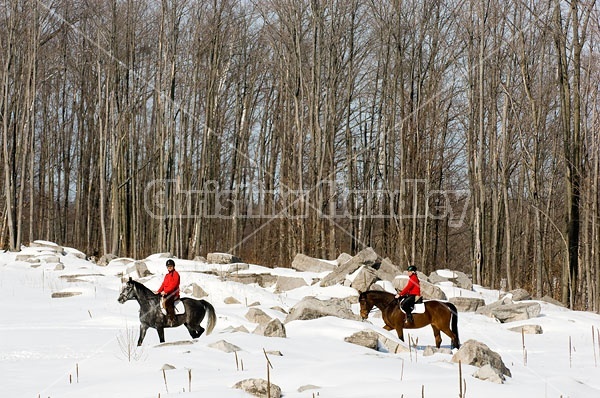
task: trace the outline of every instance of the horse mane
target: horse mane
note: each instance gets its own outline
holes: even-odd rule
[[[389,296],[394,296],[394,294],[386,291],[376,290],[369,290],[361,293],[362,294],[371,294]]]
[[[131,278],[130,278],[128,282],[129,283],[133,284],[137,291],[147,297],[156,296],[152,290],[147,287],[142,283]]]

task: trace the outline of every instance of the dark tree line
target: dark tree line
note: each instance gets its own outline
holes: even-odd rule
[[[476,283],[492,287],[528,288],[538,296],[550,295],[576,308],[600,310],[600,150],[599,87],[600,6],[594,1],[491,1],[257,0],[251,1],[139,0],[57,1],[11,0],[0,3],[1,236],[4,248],[14,251],[35,238],[56,241],[100,256],[107,253],[138,258],[163,250],[187,259],[213,251],[228,251],[261,264],[288,266],[297,252],[328,259],[369,246],[398,264],[416,263],[425,272],[444,267],[471,272]]]

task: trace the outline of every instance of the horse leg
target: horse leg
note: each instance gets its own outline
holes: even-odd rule
[[[198,325],[197,326],[196,325],[197,329],[193,328],[189,325],[186,323],[185,325],[192,338],[197,338],[201,336],[205,330],[202,326]]]
[[[451,340],[451,348],[459,348],[459,346],[458,339],[456,335],[450,328],[444,327],[441,329]]]
[[[146,334],[146,332],[148,328],[148,326],[144,324],[140,324],[140,329],[138,341],[137,345],[140,346],[141,346]]]
[[[441,336],[440,335],[440,329],[434,325],[432,324],[431,324],[433,331],[437,348],[440,348],[442,340]]]
[[[164,332],[164,328],[162,327],[157,327],[156,329],[158,334],[160,343],[164,343],[165,341]]]
[[[386,324],[383,326],[384,329],[389,331],[394,329],[394,328]]]
[[[404,341],[403,334],[403,329],[402,327],[398,327],[394,330],[396,330],[398,336],[401,341]]]

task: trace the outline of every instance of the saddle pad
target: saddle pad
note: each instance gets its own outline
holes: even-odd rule
[[[418,303],[417,305],[416,303],[412,312],[413,314],[416,313],[424,313],[425,311],[425,304],[423,303]]]
[[[181,314],[185,313],[185,306],[184,306],[182,301],[180,300],[176,300],[175,303],[175,313],[177,314]],[[164,305],[161,300],[161,310],[164,315],[167,315],[166,308],[165,310]]]

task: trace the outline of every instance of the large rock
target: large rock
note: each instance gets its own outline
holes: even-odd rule
[[[378,259],[378,256],[372,248],[368,247],[334,270],[320,281],[320,285],[323,287],[331,286],[337,284],[342,284],[346,277],[348,275],[354,272],[363,265],[371,265],[376,263]]]
[[[352,312],[350,303],[347,300],[334,298],[327,300],[322,300],[312,297],[306,297],[292,307],[284,322],[288,323],[295,320],[310,320],[328,316],[333,316],[345,319],[356,320],[360,320],[360,317]]]
[[[222,253],[216,252],[218,253],[208,253],[207,256],[207,262],[213,264],[224,264],[239,263],[243,261],[238,257],[234,256],[233,254],[227,253]]]
[[[379,351],[391,353],[408,352],[409,348],[390,339],[372,330],[364,330],[355,333],[352,335],[345,338],[344,341]]]
[[[474,312],[480,307],[485,306],[485,302],[482,298],[460,297],[451,297],[448,301],[454,304],[459,312]]]
[[[379,279],[389,281],[393,281],[395,277],[402,274],[403,272],[400,267],[392,263],[392,261],[388,258],[384,258],[379,265],[375,263],[372,267],[376,269],[376,274]]]
[[[97,265],[102,266],[106,266],[112,261],[117,259],[118,257],[115,255],[111,253],[108,253],[99,258],[98,262],[97,260]]]
[[[543,329],[541,325],[533,324],[529,324],[531,325],[524,325],[516,327],[510,328],[508,330],[520,333],[527,334],[543,334]]]
[[[130,275],[134,275],[135,280],[136,279],[141,278],[152,275],[144,261],[135,261],[132,266],[127,267],[126,272],[126,274]]]
[[[376,273],[375,269],[369,266],[362,266],[359,270],[355,277],[350,286],[358,291],[365,291],[369,290],[370,286],[379,279]]]
[[[352,257],[350,254],[343,252],[337,257],[336,262],[338,266],[342,265],[348,261],[352,259]]]
[[[245,316],[247,320],[254,323],[263,324],[269,323],[272,319],[272,318],[265,313],[265,312],[258,308],[250,308],[246,314]]]
[[[471,279],[468,275],[460,271],[442,270],[432,272],[429,276],[429,281],[433,284],[446,281],[450,281],[456,286],[463,289],[468,290],[472,290],[473,286]]]
[[[539,316],[541,309],[540,304],[536,302],[520,303],[514,303],[507,297],[489,305],[477,309],[476,313],[488,316],[496,319],[502,323],[531,319]]]
[[[492,367],[491,365],[487,364],[477,370],[472,376],[481,380],[493,382],[497,384],[503,384],[505,380],[504,375],[498,370]]]
[[[244,274],[232,273],[227,276],[227,280],[232,281],[244,284],[256,284],[261,287],[266,288],[274,285],[278,278],[274,275],[266,273],[262,274]]]
[[[348,337],[344,338],[344,341],[357,345],[372,349],[377,351],[378,345],[378,333],[372,330],[364,330],[355,333]]]
[[[199,298],[207,297],[208,295],[208,293],[200,286],[196,283],[193,283],[192,285],[192,289],[191,293],[194,297]]]
[[[337,266],[336,264],[318,259],[310,257],[304,254],[298,253],[295,257],[292,263],[292,268],[298,271],[313,272],[320,272],[333,271]]]
[[[286,331],[285,327],[282,322],[278,319],[273,319],[268,322],[263,324],[259,324],[259,326],[254,330],[254,334],[256,334],[268,337],[277,337],[286,338]]]
[[[233,386],[233,388],[242,390],[256,397],[264,398],[268,397],[273,398],[281,398],[281,388],[278,386],[272,383],[269,385],[268,381],[263,379],[246,379],[241,381],[240,381]]]
[[[511,372],[504,364],[500,355],[492,350],[485,344],[471,339],[462,344],[459,350],[452,356],[452,362],[476,366],[481,368],[486,365],[488,365],[497,370],[502,374],[511,377]]]
[[[511,295],[508,297],[511,297],[513,301],[531,300],[531,296],[529,292],[527,290],[520,288],[509,291],[506,296]]]
[[[278,276],[275,287],[275,293],[280,293],[286,291],[292,290],[300,287],[309,286],[303,278],[283,276]]]
[[[228,353],[234,352],[241,351],[241,348],[235,345],[224,340],[220,340],[218,341],[208,345],[210,347]]]
[[[29,247],[34,248],[42,249],[44,251],[52,252],[58,255],[65,255],[66,253],[63,247],[53,242],[46,241],[40,240],[36,240],[32,242],[31,242],[29,246]]]

